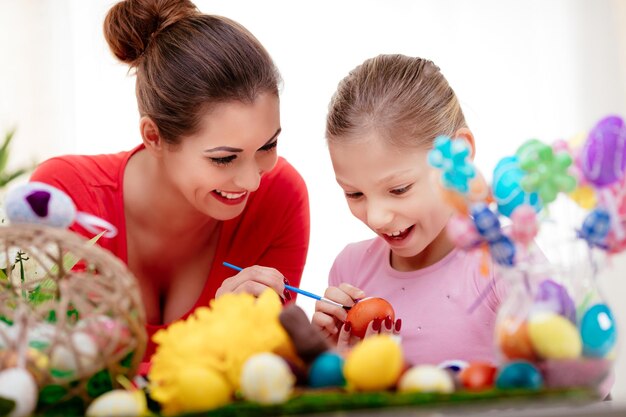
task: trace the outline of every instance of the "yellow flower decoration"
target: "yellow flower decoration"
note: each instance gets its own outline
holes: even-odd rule
[[[292,351],[291,341],[278,319],[282,307],[278,295],[269,288],[257,298],[249,294],[226,294],[211,301],[210,308],[199,308],[186,320],[174,323],[167,328],[156,333],[153,338],[158,345],[149,374],[151,396],[163,406],[163,413],[170,415],[186,412],[200,411],[218,407],[230,401],[235,391],[239,389],[242,366],[251,355],[263,352]],[[202,386],[201,392],[189,387]]]

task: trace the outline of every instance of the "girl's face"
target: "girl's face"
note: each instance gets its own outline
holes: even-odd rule
[[[219,104],[203,118],[200,130],[193,135],[183,138],[181,144],[162,153],[162,161],[167,176],[174,186],[197,211],[218,220],[227,220],[238,216],[244,209],[249,195],[259,187],[261,177],[275,166],[277,159],[276,149],[280,126],[279,98],[275,94],[265,93],[258,96],[252,104],[234,101]]]
[[[388,243],[392,251],[391,262],[396,269],[416,269],[416,265],[427,266],[422,263],[439,253],[443,256],[452,248],[445,232],[445,227],[452,211],[441,199],[431,180],[433,169],[427,164],[427,149],[400,149],[386,143],[374,134],[368,134],[356,140],[329,144],[330,154],[337,181],[342,188],[352,214],[363,222]]]

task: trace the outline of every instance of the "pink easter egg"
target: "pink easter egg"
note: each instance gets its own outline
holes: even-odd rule
[[[463,249],[469,249],[475,246],[479,242],[482,240],[471,218],[461,215],[453,215],[448,222],[447,231],[449,237],[456,247]]]
[[[511,236],[514,240],[523,245],[527,245],[534,239],[538,232],[539,228],[535,211],[532,206],[524,204],[517,207],[514,211],[511,216],[512,221]]]

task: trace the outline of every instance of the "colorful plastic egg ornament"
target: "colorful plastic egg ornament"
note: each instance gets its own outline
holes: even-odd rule
[[[533,350],[542,358],[547,359],[572,359],[580,357],[582,350],[582,344],[581,337],[578,330],[572,322],[566,318],[553,312],[542,312],[531,315],[528,321],[528,333],[533,346]]]
[[[549,311],[565,317],[573,323],[576,324],[576,306],[574,301],[565,287],[553,280],[549,279],[545,279],[539,283],[532,307],[532,312]]]
[[[481,237],[476,228],[473,221],[468,216],[456,214],[449,219],[446,229],[448,236],[454,245],[459,248],[465,250],[471,249],[481,243]]]
[[[608,116],[598,122],[590,132],[581,152],[581,169],[587,181],[598,187],[604,187],[613,183],[621,179],[624,175],[626,168],[626,130],[623,119],[617,116]]]
[[[587,241],[590,245],[604,247],[605,245],[605,240],[611,228],[611,218],[608,212],[602,208],[596,208],[587,215],[584,220],[581,229],[578,234],[581,238]]]
[[[522,204],[515,209],[511,215],[512,224],[510,237],[525,247],[529,245],[537,235],[539,230],[536,213],[533,207],[526,204]]]
[[[540,211],[542,206],[537,193],[528,193],[522,189],[520,182],[526,174],[520,167],[518,158],[515,156],[510,156],[501,159],[496,166],[493,172],[493,176],[492,193],[498,207],[498,212],[505,216],[510,217],[514,210],[519,206],[523,204],[529,204],[536,212]]]
[[[340,387],[344,386],[346,382],[343,372],[344,359],[336,353],[332,352],[326,352],[319,355],[310,366],[308,380],[309,378],[309,385],[314,388],[333,387]]]
[[[538,390],[542,388],[543,384],[543,377],[540,371],[532,364],[526,361],[515,361],[503,365],[498,371],[495,380],[495,386],[500,389],[523,389]]]
[[[536,355],[533,349],[528,333],[528,329],[526,321],[521,320],[509,317],[497,325],[496,330],[496,341],[500,351],[504,354],[507,359],[524,359],[532,361],[536,359]]]
[[[583,355],[591,357],[605,357],[611,350],[616,342],[617,333],[615,323],[611,309],[605,304],[596,304],[589,308],[584,314],[580,323],[580,330],[583,346]]]

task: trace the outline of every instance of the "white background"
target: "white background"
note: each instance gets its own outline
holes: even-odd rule
[[[438,64],[459,97],[477,141],[477,164],[488,179],[497,160],[513,152],[526,139],[538,138],[548,142],[585,132],[600,118],[612,112],[626,117],[626,1],[622,0],[416,1],[402,0],[232,1],[200,1],[195,2],[203,12],[225,15],[245,25],[264,44],[277,63],[285,83],[281,94],[283,131],[279,150],[301,173],[309,186],[312,222],[311,246],[301,288],[322,294],[331,262],[346,243],[371,237],[371,232],[350,215],[339,187],[335,184],[323,136],[327,104],[339,80],[365,59],[380,53],[401,53],[429,58]],[[47,0],[0,0],[0,132],[18,127],[11,163],[14,167],[63,153],[104,153],[130,149],[140,142],[133,79],[109,52],[102,34],[102,21],[112,1]],[[600,281],[621,323],[622,341],[613,397],[626,401],[625,339],[626,335],[626,256],[615,257]],[[300,296],[298,303],[310,314],[314,304]]]

